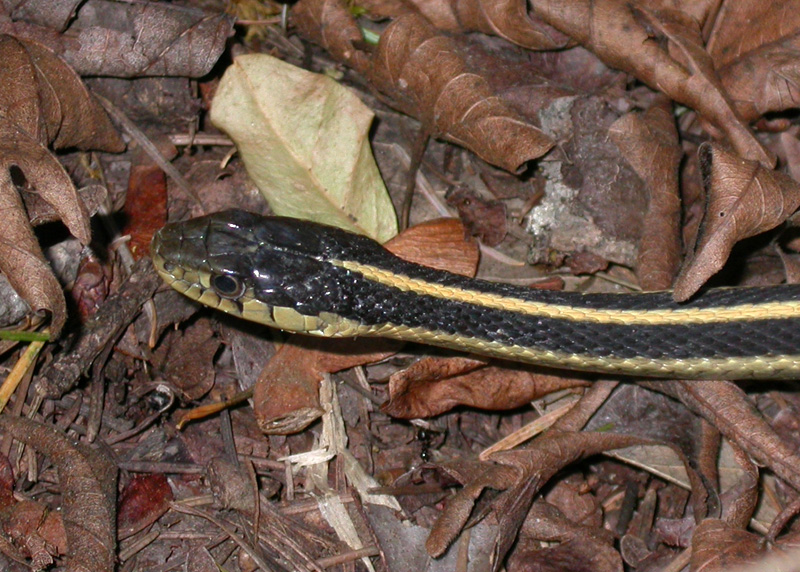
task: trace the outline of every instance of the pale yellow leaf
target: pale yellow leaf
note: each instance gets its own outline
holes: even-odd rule
[[[373,114],[353,93],[330,78],[308,72],[265,54],[239,56],[224,74],[212,105],[211,120],[219,128],[225,131],[235,142],[248,172],[276,214],[313,220],[368,235],[383,243],[397,233],[395,213],[371,152],[368,136]]]

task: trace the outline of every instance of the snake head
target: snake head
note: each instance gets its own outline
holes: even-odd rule
[[[207,305],[247,319],[286,330],[313,333],[320,325],[319,316],[326,314],[331,298],[346,306],[351,297],[349,290],[352,281],[344,279],[348,271],[330,262],[352,256],[352,249],[371,259],[390,257],[377,242],[333,227],[285,217],[266,217],[239,210],[229,210],[166,226],[154,236],[151,252],[155,267],[165,282],[184,294]]]

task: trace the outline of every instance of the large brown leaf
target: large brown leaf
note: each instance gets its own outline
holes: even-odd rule
[[[527,3],[516,0],[464,0],[456,2],[431,2],[423,0],[367,0],[359,3],[373,16],[384,17],[397,17],[405,14],[419,12],[435,26],[442,30],[466,32],[477,31],[502,37],[521,46],[534,50],[556,50],[566,48],[571,42],[570,38],[538,19],[529,17],[527,10]]]
[[[390,401],[381,406],[383,411],[394,417],[411,419],[438,415],[458,405],[463,405],[492,410],[510,410],[524,405],[542,396],[564,389],[589,385],[587,380],[547,374],[545,371],[510,365],[489,365],[484,361],[467,358],[428,358],[416,362],[408,368],[392,375],[389,382]]]

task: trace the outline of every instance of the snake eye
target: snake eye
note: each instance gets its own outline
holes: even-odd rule
[[[244,292],[244,284],[238,279],[232,276],[224,274],[216,274],[211,279],[211,286],[218,295],[224,298],[237,298]]]

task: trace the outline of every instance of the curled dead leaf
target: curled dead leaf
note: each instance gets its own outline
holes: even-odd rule
[[[89,215],[70,178],[46,146],[121,151],[124,146],[105,113],[91,97],[77,75],[53,53],[37,43],[0,35],[0,58],[13,64],[0,68],[0,190],[0,199],[6,223],[0,241],[0,267],[14,288],[36,312],[44,310],[51,312],[51,334],[57,337],[66,319],[66,306],[62,290],[44,258],[30,226],[30,220],[40,218],[40,211],[49,210],[38,207],[29,214],[24,207],[20,195],[21,191],[31,204],[43,201],[84,245],[90,241]]]
[[[759,162],[746,160],[731,152],[712,144],[703,144],[698,151],[707,197],[707,206],[694,255],[683,268],[676,282],[674,294],[676,300],[686,300],[699,290],[706,281],[723,267],[735,243],[741,240],[775,228],[793,214],[800,204],[800,185],[786,174],[764,168]]]
[[[491,90],[486,79],[472,72],[457,42],[439,32],[422,16],[412,12],[397,19],[383,32],[376,52],[368,57],[354,46],[360,41],[360,35],[353,19],[344,6],[335,2],[314,0],[302,0],[293,9],[294,20],[300,31],[366,76],[377,89],[392,99],[392,104],[404,112],[418,118],[429,132],[470,149],[486,161],[512,172],[517,171],[525,162],[540,157],[553,146],[552,140],[540,130],[513,111]]]
[[[0,267],[17,293],[25,299],[35,312],[45,310],[51,312],[51,331],[57,336],[66,320],[66,306],[63,292],[44,257],[32,229],[15,182],[12,178],[12,173],[21,172],[29,184],[38,189],[42,198],[55,197],[54,206],[73,233],[84,243],[88,243],[90,236],[88,220],[69,177],[55,158],[43,147],[12,124],[0,117],[0,208],[4,215],[4,228],[0,241]],[[69,204],[71,190],[75,203]]]
[[[471,72],[465,58],[456,42],[440,33],[421,16],[407,15],[395,20],[383,33],[367,76],[379,90],[392,96],[403,111],[419,118],[432,134],[444,137],[473,151],[486,161],[512,172],[516,171],[527,161],[539,157],[552,147],[553,143],[549,137],[514,112],[492,92],[485,78]]]

